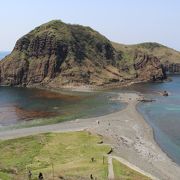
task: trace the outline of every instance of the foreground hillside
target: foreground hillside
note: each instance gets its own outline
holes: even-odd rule
[[[30,179],[36,180],[40,171],[43,173],[45,179],[52,180],[50,179],[58,180],[56,179],[69,180],[89,180],[91,173],[94,179],[103,180],[107,179],[108,175],[108,170],[107,153],[111,150],[110,146],[101,144],[102,140],[100,136],[93,135],[87,132],[73,132],[69,133],[52,133],[36,135],[12,140],[0,141],[0,179],[7,180],[23,180],[28,179],[28,171],[30,170],[32,173],[32,178]],[[113,160],[113,164],[114,174],[117,179],[136,179],[147,180],[150,179],[133,170],[124,165],[117,161]]]
[[[152,55],[142,52],[137,53],[133,56],[132,60],[124,56],[124,54],[113,47],[112,43],[105,37],[91,28],[78,25],[65,24],[61,21],[56,20],[42,25],[38,27],[18,40],[12,53],[0,62],[0,85],[23,86],[38,86],[55,87],[74,86],[85,85],[100,86],[115,83],[120,84],[137,81],[163,80],[165,77],[161,65],[160,60]],[[126,66],[127,62],[131,66]]]

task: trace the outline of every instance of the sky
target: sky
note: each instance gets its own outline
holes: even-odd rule
[[[134,44],[144,42],[157,42],[173,48],[180,51],[180,0],[1,0],[0,9],[1,24],[0,29],[0,51],[11,51],[18,39],[36,27],[53,19],[60,19],[66,23],[79,24],[89,26],[98,31],[112,41],[113,41],[125,44]]]

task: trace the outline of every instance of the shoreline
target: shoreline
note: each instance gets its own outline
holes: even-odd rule
[[[146,123],[149,125],[152,130],[152,132],[153,138],[157,145],[158,147],[159,145],[159,148],[163,151],[164,155],[165,153],[167,157],[174,163],[178,166],[180,167],[180,164],[179,164],[172,159],[168,154],[167,152],[163,150],[158,142],[155,137],[155,132],[153,128],[148,122],[148,120],[146,120],[145,116],[142,114],[144,113],[142,113],[136,108],[137,111],[140,115],[141,113],[141,115]],[[137,103],[136,107],[139,105]]]
[[[68,90],[70,92],[96,92],[106,90],[119,88],[123,87],[127,87],[131,86],[135,84],[146,83],[150,82],[159,83],[165,82],[167,81],[166,79],[161,81],[142,80],[139,79],[135,79],[133,80],[129,80],[122,82],[114,82],[106,84],[100,85],[94,85],[76,84],[63,85],[60,87],[53,87],[46,85],[41,84],[29,85],[25,86],[19,85],[14,86],[14,87],[25,88],[39,89],[43,90],[47,90],[53,92],[58,92],[64,90],[64,91]],[[0,84],[0,87],[9,87],[11,86],[7,85]]]
[[[118,115],[122,117],[118,119],[122,121],[116,124],[104,133],[102,129],[99,133],[105,137],[109,138],[108,141],[111,141],[110,145],[113,145],[116,154],[121,157],[127,160],[131,163],[137,166],[143,170],[151,174],[160,179],[180,179],[180,166],[177,164],[170,158],[167,155],[160,147],[155,140],[152,127],[149,125],[142,115],[137,111],[136,107],[138,103],[137,98],[139,98],[139,95],[134,93],[125,93],[120,95],[122,100],[128,103],[128,107],[120,112],[122,113],[117,113],[115,119]],[[129,94],[136,97],[131,97],[129,101]],[[122,97],[122,95],[126,96],[128,97]],[[136,132],[131,132],[134,131],[134,127]]]
[[[152,127],[148,124],[142,115],[138,112],[136,108],[140,95],[136,93],[120,93],[118,100],[127,103],[126,108],[120,111],[110,114],[103,116],[93,118],[83,119],[78,119],[71,121],[63,122],[58,124],[48,125],[36,127],[17,129],[6,131],[0,132],[0,140],[11,139],[31,135],[42,133],[51,132],[61,132],[78,131],[87,130],[93,133],[99,134],[104,137],[104,141],[111,145],[113,148],[113,153],[118,156],[124,159],[134,165],[160,179],[167,179],[180,180],[180,166],[172,161],[167,155],[159,146],[155,140]]]

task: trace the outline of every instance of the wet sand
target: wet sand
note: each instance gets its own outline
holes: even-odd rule
[[[79,119],[72,121],[65,122],[58,124],[36,127],[0,132],[0,139],[8,139],[20,137],[35,134],[47,132],[63,132],[74,131],[87,130],[92,132],[103,136],[105,142],[110,144],[113,148],[115,155],[120,157],[146,172],[160,179],[167,180],[167,179],[174,180],[180,180],[180,167],[171,160],[160,148],[155,141],[153,137],[153,133],[152,129],[146,122],[136,109],[136,106],[140,97],[138,94],[132,93],[120,93],[118,99],[127,103],[127,107],[123,110],[118,112],[103,116],[94,118],[84,119]]]

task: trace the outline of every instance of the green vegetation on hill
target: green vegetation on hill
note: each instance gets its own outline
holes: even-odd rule
[[[162,80],[164,79],[164,75],[158,59],[140,54],[134,60],[134,53],[131,49],[121,46],[121,48],[114,48],[111,42],[103,35],[89,27],[78,25],[67,24],[59,20],[55,20],[44,24],[36,28],[18,40],[11,54],[5,58],[0,63],[0,85],[19,86],[39,86],[55,88],[59,88],[69,86],[80,86],[84,85],[95,86],[107,86],[107,84],[124,84],[128,81],[141,81]],[[149,73],[143,74],[148,71]]]

